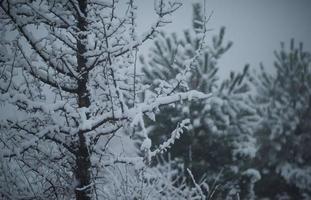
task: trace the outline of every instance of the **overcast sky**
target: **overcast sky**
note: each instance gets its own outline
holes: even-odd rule
[[[273,51],[280,48],[280,42],[285,41],[288,45],[291,38],[295,38],[297,42],[302,41],[306,50],[311,51],[311,0],[206,0],[208,14],[213,13],[212,17],[208,24],[208,28],[212,29],[210,35],[217,34],[221,26],[226,26],[226,39],[233,41],[234,44],[230,51],[228,51],[219,63],[221,76],[227,76],[230,70],[241,70],[246,63],[250,63],[253,68],[257,68],[262,61],[266,68],[271,68],[274,58]],[[195,1],[189,0],[184,0],[184,5],[173,16],[173,23],[164,29],[169,32],[179,32],[191,26],[192,10],[191,4]],[[154,21],[155,15],[151,14],[152,12],[153,0],[138,0],[139,12],[138,19],[139,29],[142,30],[149,25],[151,21]],[[147,51],[144,47],[142,51]]]

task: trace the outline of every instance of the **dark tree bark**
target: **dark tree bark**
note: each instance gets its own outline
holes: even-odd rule
[[[88,76],[88,72],[86,64],[86,59],[84,55],[86,51],[86,36],[85,32],[87,29],[86,15],[87,16],[86,10],[87,4],[87,0],[79,0],[79,8],[84,15],[83,17],[77,13],[78,25],[80,32],[79,36],[77,43],[77,56],[78,70],[79,74],[82,74],[78,82],[78,102],[79,108],[89,107],[90,105],[89,93],[87,89]],[[75,175],[78,182],[75,192],[77,200],[90,200],[92,195],[91,176],[91,163],[90,156],[88,148],[84,134],[84,132],[80,130],[78,134],[79,141],[77,143],[76,162],[76,166]]]

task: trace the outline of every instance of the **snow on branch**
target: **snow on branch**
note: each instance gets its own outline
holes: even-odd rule
[[[155,98],[155,100],[151,103],[145,103],[146,101],[144,103],[138,104],[138,106],[142,112],[148,112],[152,111],[160,106],[165,105],[166,105],[180,101],[182,101],[186,100],[190,101],[193,99],[207,99],[211,97],[211,94],[205,94],[201,92],[194,90],[190,90],[192,91],[184,92],[180,92],[172,94],[168,96],[163,96]]]
[[[1,100],[4,101],[11,103],[13,105],[17,105],[21,108],[27,110],[39,110],[45,113],[51,113],[58,110],[63,109],[64,109],[65,105],[68,102],[66,101],[62,101],[60,100],[55,103],[41,103],[43,102],[29,100],[25,95],[21,94],[8,94],[8,93],[2,95]]]
[[[195,185],[195,187],[200,195],[201,196],[201,200],[206,200],[206,197],[203,192],[199,184],[197,183],[196,182],[192,173],[190,169],[188,168],[187,167],[187,172],[188,172],[194,185]]]
[[[186,119],[182,121],[175,130],[171,133],[171,137],[166,141],[160,145],[157,149],[151,152],[150,153],[150,158],[151,158],[158,154],[158,153],[162,153],[168,150],[174,144],[176,139],[179,139],[184,132],[184,129],[188,129],[189,128],[188,125],[190,124],[190,120],[188,119]]]
[[[84,126],[80,126],[80,130],[87,132],[93,130],[94,130],[102,125],[107,122],[111,121],[128,120],[132,120],[136,118],[136,115],[139,115],[141,113],[151,112],[161,106],[166,105],[180,101],[196,99],[207,99],[211,97],[211,94],[205,94],[201,92],[193,90],[186,92],[181,92],[173,94],[169,96],[166,96],[155,98],[153,102],[149,103],[145,102],[138,104],[134,107],[123,113],[122,112],[121,110],[114,111],[114,113],[110,112],[107,112],[101,115],[87,119],[85,117],[83,121]]]
[[[1,153],[1,156],[6,157],[10,157],[19,156],[23,154],[23,153],[27,151],[34,146],[43,138],[49,133],[55,132],[59,132],[59,127],[57,126],[51,126],[48,128],[46,128],[40,131],[31,139],[20,144],[18,148],[13,148],[13,149],[11,152],[10,150],[4,151]]]

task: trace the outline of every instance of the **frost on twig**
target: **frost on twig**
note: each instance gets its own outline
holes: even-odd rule
[[[190,120],[188,119],[186,119],[182,121],[175,130],[171,133],[171,137],[164,142],[165,143],[160,144],[158,148],[150,153],[150,157],[152,157],[159,153],[162,153],[166,151],[171,148],[171,147],[175,142],[175,140],[179,139],[181,136],[185,131],[185,130],[189,129]]]
[[[195,186],[196,190],[197,190],[201,197],[201,200],[206,200],[206,197],[203,192],[199,184],[197,183],[196,182],[194,177],[190,169],[188,168],[187,167],[187,171],[192,181]]]

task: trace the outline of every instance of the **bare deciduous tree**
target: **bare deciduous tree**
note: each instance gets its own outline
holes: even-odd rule
[[[1,50],[0,54],[1,70],[0,78],[2,110],[12,114],[2,115],[0,124],[1,172],[0,196],[6,199],[71,199],[86,200],[96,198],[104,198],[104,191],[100,188],[106,183],[104,168],[121,163],[139,166],[149,162],[154,155],[167,149],[187,126],[187,121],[181,122],[173,132],[171,138],[157,149],[151,150],[152,145],[144,125],[144,116],[152,117],[159,106],[192,98],[207,98],[204,94],[195,91],[179,92],[172,90],[175,86],[167,87],[164,80],[158,87],[157,94],[145,95],[143,102],[139,96],[148,93],[148,85],[141,84],[139,70],[136,69],[136,58],[138,49],[147,39],[152,39],[161,27],[170,22],[169,16],[182,5],[176,1],[155,1],[154,8],[158,18],[144,34],[136,33],[136,21],[137,7],[134,0],[123,1],[111,0],[2,0],[0,4],[1,28]],[[142,137],[141,148],[143,156],[129,156],[130,152],[120,153],[114,152],[110,142],[118,137],[131,138]],[[176,76],[179,82],[183,82],[183,78],[191,69],[191,63],[196,59],[196,55],[185,63],[184,71]]]

